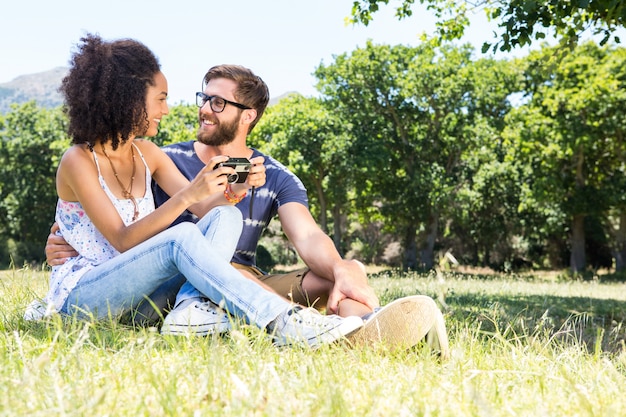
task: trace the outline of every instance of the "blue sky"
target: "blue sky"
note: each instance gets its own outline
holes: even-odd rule
[[[0,27],[0,37],[3,41],[0,50],[0,83],[8,82],[20,75],[41,72],[60,66],[67,66],[73,47],[85,32],[99,33],[105,39],[128,37],[142,41],[158,56],[169,83],[170,103],[190,102],[200,88],[202,76],[212,65],[224,63],[240,64],[249,67],[265,80],[273,98],[292,90],[308,96],[315,95],[313,71],[320,63],[331,64],[334,55],[351,52],[369,39],[378,44],[397,44],[416,45],[421,32],[432,33],[434,26],[432,15],[416,6],[412,19],[398,21],[393,15],[394,0],[377,13],[369,26],[346,26],[344,20],[350,13],[353,0],[207,0],[203,2],[184,0],[165,1],[113,0],[94,2],[87,0],[16,0],[2,6],[3,23]],[[481,14],[476,16],[465,41],[474,44],[478,55],[482,41],[491,39],[493,27]]]

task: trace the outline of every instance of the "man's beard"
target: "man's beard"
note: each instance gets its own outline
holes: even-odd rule
[[[217,127],[213,132],[203,132],[200,128],[197,133],[197,140],[205,145],[214,146],[221,146],[226,145],[234,141],[238,127],[238,119],[228,122],[220,122]]]

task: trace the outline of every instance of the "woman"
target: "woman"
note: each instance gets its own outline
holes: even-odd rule
[[[167,114],[167,82],[153,53],[141,43],[129,39],[107,42],[95,35],[86,35],[72,59],[71,68],[60,87],[65,99],[72,145],[64,154],[58,167],[56,185],[59,198],[55,218],[65,238],[80,254],[59,267],[53,268],[47,302],[63,314],[92,315],[97,318],[121,314],[130,310],[163,283],[180,273],[209,300],[224,307],[228,312],[271,332],[277,344],[303,343],[313,346],[334,341],[353,332],[362,326],[362,319],[355,317],[322,316],[314,310],[291,306],[287,301],[243,277],[229,263],[242,227],[241,214],[232,205],[244,197],[247,187],[264,185],[265,175],[262,160],[252,160],[253,165],[244,184],[228,184],[227,176],[235,171],[227,166],[212,169],[216,165],[227,160],[226,156],[216,157],[189,183],[171,161],[155,144],[136,137],[156,135],[160,119]],[[172,197],[164,204],[155,210],[151,191],[151,177]],[[186,223],[167,228],[186,208],[203,219],[197,225]]]

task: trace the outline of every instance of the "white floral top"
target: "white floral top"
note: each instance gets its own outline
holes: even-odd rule
[[[56,311],[63,306],[68,296],[83,275],[96,266],[120,254],[96,228],[85,212],[80,202],[71,202],[59,199],[57,205],[55,219],[60,228],[60,233],[71,246],[75,248],[79,255],[69,259],[62,265],[53,267],[50,279],[50,288],[45,301],[50,310]],[[101,174],[95,151],[93,155],[98,170],[99,182],[119,213],[125,225],[131,224],[134,213],[134,205],[130,199],[119,199],[113,195],[103,178]],[[140,219],[155,210],[151,184],[151,174],[142,154],[133,143],[146,169],[146,192],[143,198],[137,199]]]

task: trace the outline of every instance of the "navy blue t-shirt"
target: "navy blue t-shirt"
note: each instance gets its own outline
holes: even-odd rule
[[[284,166],[274,159],[254,149],[252,157],[263,156],[265,160],[264,164],[266,168],[266,182],[263,186],[256,189],[254,196],[252,219],[249,210],[251,199],[251,192],[240,202],[236,206],[242,212],[244,221],[242,234],[232,261],[245,265],[256,266],[256,249],[262,233],[276,214],[280,205],[292,202],[298,202],[308,208],[307,192],[302,182]],[[192,180],[205,165],[198,157],[194,149],[195,140],[168,145],[162,148],[173,161],[186,178]],[[153,182],[154,194],[156,205],[159,206],[170,197]],[[185,221],[197,222],[198,218],[187,210],[173,224]]]

